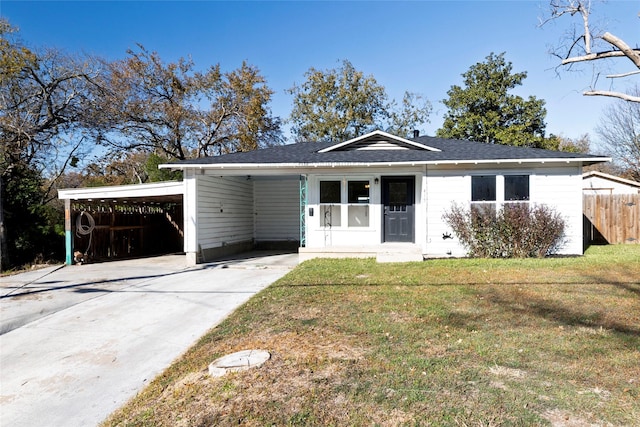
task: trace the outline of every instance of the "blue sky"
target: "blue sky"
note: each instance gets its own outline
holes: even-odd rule
[[[112,59],[124,58],[127,50],[139,43],[156,52],[167,62],[190,56],[202,70],[218,62],[225,71],[238,68],[244,60],[258,67],[275,93],[271,106],[273,114],[286,119],[291,111],[292,99],[285,89],[304,81],[304,73],[311,67],[326,69],[339,66],[342,59],[347,59],[367,75],[373,75],[391,97],[400,101],[405,90],[422,94],[434,104],[430,122],[421,128],[423,134],[433,135],[442,123],[445,108],[441,102],[452,85],[462,83],[461,74],[493,52],[504,52],[516,71],[527,71],[528,77],[515,93],[525,97],[532,95],[545,100],[547,109],[547,132],[574,138],[588,132],[596,142],[595,128],[605,106],[613,102],[609,99],[581,96],[593,77],[589,66],[580,73],[562,73],[559,78],[554,71],[557,61],[548,54],[549,46],[558,42],[572,20],[564,19],[543,28],[538,27],[539,20],[548,10],[548,1],[414,1],[408,2],[360,1],[255,1],[251,2],[195,1],[22,1],[0,0],[0,14],[20,29],[21,38],[30,46],[50,46],[73,52],[85,52]],[[635,46],[640,40],[640,1],[611,1],[605,4],[595,3],[593,21]]]

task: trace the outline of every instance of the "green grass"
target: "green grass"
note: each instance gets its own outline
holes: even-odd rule
[[[304,263],[275,284],[261,292],[203,338],[130,403],[110,417],[104,425],[194,425],[436,425],[449,426],[530,425],[634,425],[640,417],[640,245],[591,247],[584,257],[517,260],[448,259],[404,264],[378,264],[371,260],[315,260]],[[206,375],[207,364],[223,354],[250,348],[270,350],[272,358],[261,368],[212,379]]]

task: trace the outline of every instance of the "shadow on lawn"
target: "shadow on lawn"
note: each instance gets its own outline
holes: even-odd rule
[[[621,268],[618,266],[615,270],[616,274],[613,278],[610,272],[606,271],[607,272],[595,271],[594,273],[584,275],[587,277],[593,282],[605,285],[612,285],[616,287],[638,295],[640,295],[640,269],[631,267]]]
[[[533,298],[529,297],[527,301],[518,301],[517,303],[506,295],[495,292],[491,292],[484,296],[491,302],[510,309],[524,318],[534,315],[567,326],[581,326],[589,328],[602,328],[630,336],[636,337],[640,337],[640,325],[634,324],[628,324],[620,319],[606,319],[602,312],[589,308],[582,309],[571,304],[570,302],[564,303],[557,301],[551,301],[540,298]],[[637,288],[633,288],[631,292],[637,292]],[[606,306],[601,308],[606,311]]]

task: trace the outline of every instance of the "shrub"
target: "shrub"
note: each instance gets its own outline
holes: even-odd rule
[[[451,209],[444,213],[443,219],[451,228],[471,257],[496,258],[519,258],[536,257],[540,258],[554,253],[562,246],[564,239],[565,222],[561,215],[551,208],[544,205],[531,206],[519,203],[507,204],[496,211],[494,205],[474,206],[470,208],[465,208],[454,203]]]

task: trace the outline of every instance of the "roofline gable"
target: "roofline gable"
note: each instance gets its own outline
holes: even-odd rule
[[[377,136],[398,142],[399,143],[409,145],[420,149],[430,151],[439,152],[442,150],[432,147],[404,138],[396,136],[380,130],[376,130],[374,131],[347,141],[335,144],[318,151],[318,153],[325,153],[340,149],[350,145],[355,144],[364,140]]]
[[[640,188],[640,182],[630,180],[620,177],[612,175],[597,171],[590,171],[583,174],[583,179],[587,179],[591,177],[597,177],[608,180],[628,185],[634,187]]]

